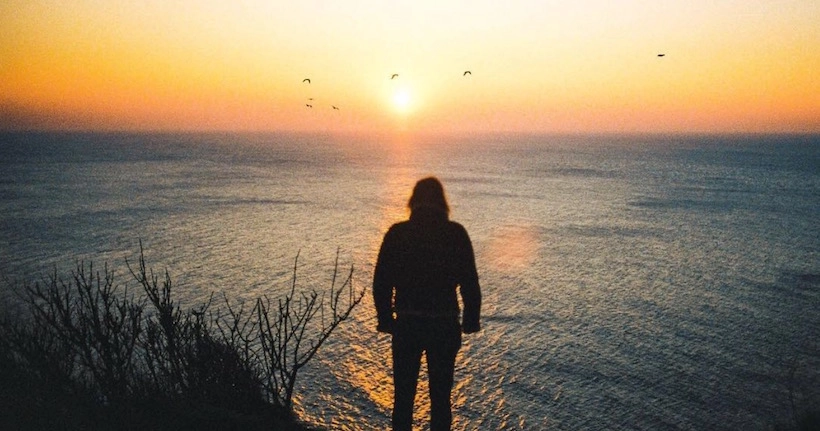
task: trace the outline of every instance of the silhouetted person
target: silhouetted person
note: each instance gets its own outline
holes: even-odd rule
[[[409,220],[394,224],[384,236],[374,274],[373,294],[378,318],[377,331],[392,334],[392,348],[395,395],[392,422],[394,431],[409,431],[412,427],[413,406],[419,374],[421,357],[425,352],[428,370],[431,407],[431,431],[449,431],[452,423],[451,400],[456,355],[461,345],[461,333],[473,333],[479,331],[481,296],[473,249],[468,234],[462,225],[449,220],[449,209],[442,185],[435,177],[418,180],[408,204],[411,211]],[[460,289],[463,305],[463,319],[459,323],[459,306],[456,289]]]

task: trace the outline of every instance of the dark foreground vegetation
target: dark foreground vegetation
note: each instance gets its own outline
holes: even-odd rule
[[[137,265],[125,262],[137,288],[115,282],[114,271],[105,266],[101,273],[90,264],[79,263],[68,278],[55,273],[44,281],[12,286],[23,308],[6,307],[0,318],[0,429],[138,430],[178,430],[209,429],[232,430],[309,430],[293,414],[292,403],[297,375],[342,321],[346,320],[365,293],[352,287],[352,269],[339,274],[338,256],[329,288],[303,290],[297,286],[296,264],[287,294],[280,298],[261,297],[251,304],[233,304],[225,295],[194,308],[185,310],[173,298],[173,282],[166,270],[161,278],[147,267],[141,248]]]

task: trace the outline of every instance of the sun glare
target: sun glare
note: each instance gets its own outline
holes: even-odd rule
[[[411,106],[412,99],[409,92],[405,89],[399,89],[394,93],[393,98],[393,103],[394,107],[398,112],[402,113],[406,113],[410,110]]]

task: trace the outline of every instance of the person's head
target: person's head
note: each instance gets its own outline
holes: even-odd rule
[[[439,211],[445,214],[449,214],[449,208],[441,182],[436,177],[429,177],[418,181],[415,186],[409,201],[408,206],[412,212],[418,209],[425,208]]]

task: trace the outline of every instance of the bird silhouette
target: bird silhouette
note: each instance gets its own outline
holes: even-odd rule
[[[464,72],[463,75],[464,76],[469,75],[467,74],[471,75],[471,71],[469,70],[468,70]]]
[[[310,82],[312,81],[308,78],[304,78],[302,82],[312,83]]]
[[[661,53],[656,56],[660,57],[664,57],[666,55],[662,53]]]
[[[393,79],[399,76],[398,74],[393,74],[390,79],[392,80]]]
[[[335,106],[332,105],[332,109],[337,110],[339,110],[339,108]]]
[[[310,108],[314,107],[310,104],[306,104],[306,107]]]

